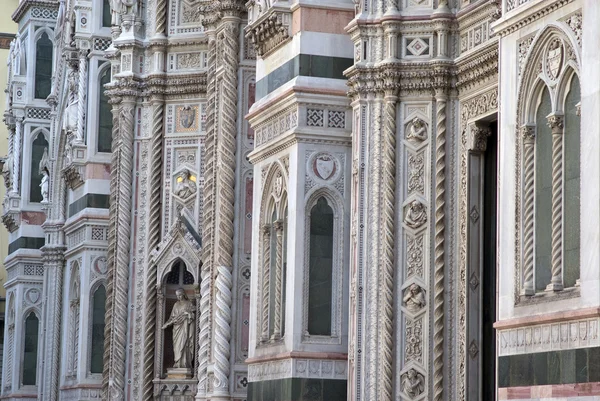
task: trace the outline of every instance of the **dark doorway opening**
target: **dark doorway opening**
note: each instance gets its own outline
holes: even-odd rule
[[[483,248],[482,285],[483,289],[482,312],[482,400],[496,401],[496,336],[493,325],[496,320],[496,271],[497,193],[497,120],[490,124],[491,135],[488,139],[484,165],[484,189],[483,204],[484,208],[483,219]]]

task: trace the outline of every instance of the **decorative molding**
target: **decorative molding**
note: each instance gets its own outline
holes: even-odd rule
[[[257,55],[263,58],[291,39],[292,15],[290,11],[277,9],[272,9],[255,21],[250,21],[246,29],[245,37],[249,39],[254,47]],[[249,14],[252,14],[252,10],[250,10]]]
[[[598,318],[571,321],[537,325],[525,327],[502,330],[498,330],[498,355],[502,356],[559,350],[595,347],[600,345],[599,331],[600,321]]]

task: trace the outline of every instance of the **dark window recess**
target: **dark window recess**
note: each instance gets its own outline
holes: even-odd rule
[[[308,332],[312,335],[331,335],[332,284],[333,250],[333,234],[334,230],[333,223],[334,218],[332,210],[325,198],[320,197],[310,213],[310,241],[309,289],[308,312]]]
[[[43,133],[39,132],[32,144],[31,171],[30,172],[31,176],[30,181],[30,185],[29,198],[30,202],[41,202],[43,198],[41,192],[40,186],[42,177],[39,167],[40,162],[43,156],[44,151],[48,146],[48,144]]]
[[[111,79],[110,74],[110,69],[106,68],[102,74],[100,80],[99,93],[98,133],[98,143],[97,148],[98,152],[111,152],[112,134],[113,125],[111,107],[108,101],[109,100],[105,93],[104,85],[110,82]]]
[[[37,375],[38,344],[39,325],[39,321],[36,315],[32,311],[25,321],[25,330],[24,345],[22,385],[36,385]]]
[[[104,0],[103,3],[102,24],[103,27],[111,27],[112,18],[111,13],[110,7],[109,0]]]
[[[35,99],[45,99],[50,95],[51,89],[53,53],[53,44],[46,33],[43,33],[37,42],[36,47],[35,85],[34,83],[35,93]]]
[[[91,355],[90,368],[91,373],[102,373],[103,369],[104,336],[105,318],[106,288],[102,285],[94,292],[92,306],[93,310],[92,321]]]

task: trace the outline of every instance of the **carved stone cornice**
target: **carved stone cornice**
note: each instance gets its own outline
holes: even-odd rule
[[[232,17],[239,18],[246,9],[244,3],[239,0],[211,0],[213,1],[207,2],[203,5],[199,6],[200,12],[204,15],[203,24],[208,30],[214,29],[220,20],[227,17]]]
[[[249,39],[254,47],[258,56],[264,56],[271,52],[291,39],[291,12],[286,9],[277,9],[273,8],[247,27],[245,37]]]
[[[17,8],[14,12],[11,17],[13,21],[18,22],[31,7],[38,6],[46,8],[52,8],[59,9],[59,2],[54,0],[22,0]]]
[[[512,9],[508,14],[492,26],[494,33],[502,37],[504,37],[540,19],[558,9],[574,1],[572,0],[555,0],[549,1],[539,2],[522,11],[514,14]]]
[[[443,61],[435,60],[429,62],[404,64],[396,63],[383,63],[376,66],[355,65],[347,71],[349,90],[347,94],[351,97],[363,96],[370,93],[379,93],[384,95],[433,94],[440,90],[452,90],[455,86],[456,70],[452,61]]]
[[[498,60],[499,56],[498,47],[498,41],[490,44],[488,48],[483,52],[477,52],[462,59],[457,62],[457,81],[456,85],[459,91],[467,90],[496,76],[498,72]]]

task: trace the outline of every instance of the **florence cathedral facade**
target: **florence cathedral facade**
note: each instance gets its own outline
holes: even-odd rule
[[[20,27],[10,50],[5,122],[10,132],[2,172],[7,190],[1,220],[10,232],[6,279],[7,302],[0,398],[4,400],[217,401],[359,401],[600,400],[600,27],[600,3],[595,0],[46,0],[21,0],[11,16]]]

